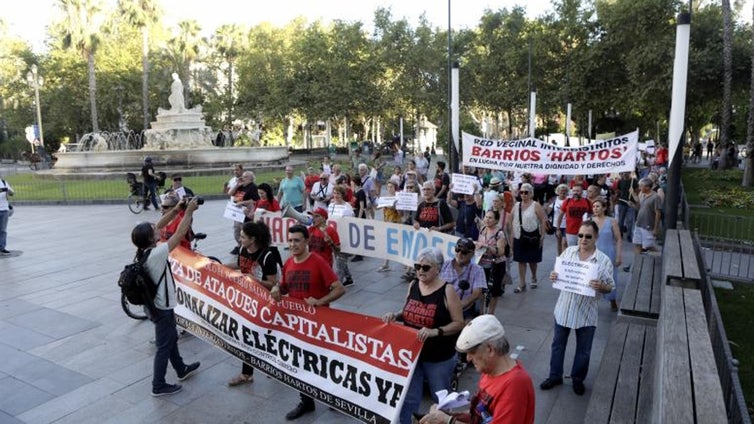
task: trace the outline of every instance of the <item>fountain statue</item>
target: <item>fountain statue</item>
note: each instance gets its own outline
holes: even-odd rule
[[[173,73],[169,101],[170,109],[158,108],[156,119],[142,134],[131,131],[112,133],[102,132],[85,134],[76,144],[57,153],[58,160],[50,173],[58,177],[62,175],[79,175],[86,174],[97,175],[130,171],[141,167],[144,156],[149,155],[162,169],[179,170],[184,174],[195,173],[226,173],[229,166],[236,163],[242,163],[250,169],[255,166],[278,166],[289,158],[287,147],[243,147],[221,148],[214,146],[212,142],[214,133],[205,123],[201,105],[186,109],[183,93],[183,85],[177,73]]]
[[[145,141],[144,150],[196,149],[212,147],[213,130],[205,125],[201,104],[190,109],[186,108],[183,93],[183,85],[177,73],[172,73],[173,81],[171,85],[171,93],[168,99],[171,106],[169,110],[158,108],[156,121],[151,123],[151,129],[145,132]]]

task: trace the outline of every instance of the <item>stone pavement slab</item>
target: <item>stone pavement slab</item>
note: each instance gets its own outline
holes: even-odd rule
[[[179,340],[182,355],[187,361],[200,360],[203,366],[184,386],[184,391],[171,397],[154,398],[150,395],[153,354],[153,325],[128,319],[120,308],[117,278],[122,268],[135,254],[129,238],[132,226],[144,220],[155,222],[160,215],[152,210],[135,216],[123,205],[92,205],[84,206],[20,206],[9,224],[8,248],[24,254],[0,259],[0,422],[53,423],[284,423],[284,414],[297,403],[297,393],[257,371],[253,384],[228,389],[226,382],[240,371],[239,360],[190,335]],[[554,263],[554,239],[550,235],[545,244],[544,262],[539,267],[540,288],[515,295],[509,286],[495,313],[506,327],[512,346],[524,346],[519,357],[537,385],[547,376],[553,319],[551,314],[559,292],[544,282]],[[403,267],[393,263],[390,273],[375,272],[383,261],[369,258],[349,265],[357,283],[332,307],[376,316],[401,308],[408,288],[400,279]],[[574,395],[568,384],[545,393],[537,389],[536,423],[581,423],[614,315],[605,301],[600,307],[599,322],[592,352],[591,371],[586,381],[587,394],[581,397]],[[199,244],[202,252],[231,262],[232,223],[222,218],[225,201],[207,201],[195,215],[194,229],[210,236]],[[355,421],[320,405],[315,412],[299,419],[298,423],[350,423]],[[478,373],[470,368],[461,376],[460,389],[475,390]],[[572,338],[567,351],[565,369],[569,371],[575,342]],[[631,248],[626,244],[624,262],[631,263]],[[628,280],[628,273],[619,273],[623,284]],[[168,381],[175,379],[174,371],[168,370]]]

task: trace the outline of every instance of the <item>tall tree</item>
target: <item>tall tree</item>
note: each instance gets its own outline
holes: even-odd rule
[[[747,137],[746,150],[747,154],[745,160],[744,174],[742,180],[742,186],[746,187],[754,185],[754,25],[752,25],[751,32],[750,60],[751,66],[750,88],[749,95],[749,112],[747,122]],[[754,12],[754,5],[753,7],[753,14]]]
[[[129,23],[140,30],[142,35],[142,95],[143,117],[143,129],[147,129],[149,124],[149,88],[148,84],[149,80],[148,76],[149,72],[149,29],[150,25],[156,23],[159,19],[159,11],[156,0],[118,0],[118,10],[125,18]]]
[[[64,49],[72,49],[78,51],[87,61],[88,66],[89,92],[92,127],[93,132],[99,132],[97,109],[95,63],[95,53],[100,42],[101,13],[102,9],[98,0],[58,0],[58,4],[64,15],[63,20],[59,23],[57,32],[62,36],[62,44]]]
[[[733,46],[732,35],[733,31],[732,14],[730,0],[722,0],[723,36],[723,83],[722,104],[720,128],[720,136],[719,145],[725,147],[730,143],[731,107],[732,65],[732,52]],[[727,155],[721,155],[722,163],[722,168],[727,168],[732,165],[727,159]]]
[[[227,67],[226,108],[227,114],[226,121],[229,126],[233,124],[233,111],[235,102],[233,88],[234,82],[234,78],[233,74],[235,62],[238,57],[244,50],[245,39],[245,35],[242,29],[238,25],[232,24],[230,25],[223,25],[217,29],[211,40],[211,45],[219,55],[225,63]]]

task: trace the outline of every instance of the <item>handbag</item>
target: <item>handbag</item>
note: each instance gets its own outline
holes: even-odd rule
[[[541,235],[539,229],[532,231],[524,231],[522,224],[522,206],[519,202],[519,215],[520,235],[519,239],[524,247],[539,247],[540,243]]]
[[[9,214],[8,216],[9,218],[13,216],[14,212],[14,208],[13,206],[9,204]]]

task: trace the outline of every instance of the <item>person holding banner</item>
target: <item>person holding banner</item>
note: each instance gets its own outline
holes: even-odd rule
[[[259,199],[259,194],[258,189],[254,182],[255,178],[255,174],[251,171],[243,171],[242,177],[234,187],[229,191],[229,195],[233,198],[234,203],[238,206],[249,207],[254,205]],[[239,222],[234,222],[234,237],[237,243],[237,244],[231,252],[232,255],[237,255],[240,249],[240,234],[243,223]],[[247,212],[245,221],[249,221],[253,213],[250,215]]]
[[[397,210],[395,206],[395,202],[390,206],[386,206],[382,208],[383,214],[383,221],[391,223],[402,223],[402,218],[401,213]],[[398,186],[395,181],[389,180],[386,185],[387,189],[387,198],[395,198],[397,189]],[[376,270],[379,272],[386,272],[390,270],[389,260],[386,259],[381,267]]]
[[[535,395],[531,378],[519,360],[510,357],[510,344],[505,335],[505,330],[497,318],[492,315],[482,315],[469,322],[462,331],[456,343],[456,350],[465,354],[481,374],[478,391],[471,399],[468,412],[456,413],[452,414],[440,409],[435,405],[431,406],[430,412],[419,421],[420,424],[477,423],[504,424],[533,424],[535,416]]]
[[[417,329],[417,336],[424,344],[407,390],[405,400],[399,415],[401,424],[411,424],[412,413],[417,412],[423,398],[423,386],[426,379],[434,401],[438,401],[435,394],[437,391],[450,388],[451,376],[457,362],[455,350],[456,335],[463,327],[463,314],[460,300],[453,286],[440,278],[440,270],[444,260],[442,253],[438,248],[427,247],[418,252],[414,266],[418,277],[409,286],[406,301],[401,312],[384,314],[382,318],[386,322],[401,321],[407,326]]]
[[[333,198],[328,207],[327,213],[331,219],[343,217],[354,217],[354,212],[352,207],[345,199],[347,190],[345,185],[339,185],[334,187],[333,192]],[[353,280],[348,266],[349,254],[345,253],[338,249],[335,253],[334,265],[336,273],[345,286],[353,284]]]
[[[292,298],[301,300],[312,306],[328,307],[330,303],[338,299],[345,293],[345,289],[328,263],[318,255],[310,253],[308,245],[309,233],[305,226],[298,224],[291,226],[288,230],[288,245],[290,252],[290,256],[283,266],[282,278],[281,283],[273,286],[270,292],[272,298],[279,301],[284,293]],[[286,420],[294,420],[315,410],[314,399],[306,394],[300,393],[300,403],[286,415]]]
[[[131,232],[132,243],[137,247],[136,260],[141,260],[145,256],[144,265],[151,278],[158,285],[154,301],[154,309],[148,308],[147,312],[155,326],[155,345],[157,349],[153,362],[152,396],[160,396],[178,393],[182,390],[181,384],[168,384],[165,380],[168,361],[175,370],[179,381],[187,379],[199,368],[200,362],[186,364],[181,357],[177,343],[178,336],[174,311],[177,304],[175,282],[169,268],[168,256],[170,252],[179,246],[180,242],[187,234],[191,226],[194,211],[198,208],[198,198],[194,198],[189,201],[183,200],[160,218],[157,224],[143,222],[136,225]],[[185,209],[185,215],[175,233],[164,243],[158,244],[159,231],[175,218],[176,213]]]
[[[596,292],[594,297],[562,289],[554,311],[554,334],[552,342],[549,377],[539,385],[542,390],[549,390],[563,383],[563,368],[566,346],[571,329],[576,331],[576,349],[571,374],[574,394],[583,395],[585,391],[584,381],[588,371],[591,349],[598,318],[598,306],[601,295],[609,293],[614,289],[613,266],[610,258],[596,248],[599,231],[597,224],[592,221],[585,221],[580,226],[578,232],[578,245],[568,247],[559,258],[563,261],[592,265],[596,267],[595,277],[583,283]],[[552,271],[549,279],[554,283],[558,281],[558,272]]]
[[[265,288],[270,289],[278,283],[279,261],[279,252],[270,246],[271,241],[270,228],[260,220],[259,222],[247,222],[243,224],[241,235],[241,248],[236,263],[231,266],[250,276],[256,281],[262,284]],[[253,382],[253,367],[244,362],[241,373],[228,382],[228,386],[232,387]]]
[[[522,200],[515,205],[509,224],[512,228],[510,232],[513,236],[513,260],[518,263],[519,283],[513,293],[520,293],[526,290],[526,265],[528,264],[532,275],[529,287],[535,290],[538,286],[537,277],[537,264],[542,261],[542,256],[546,215],[541,205],[533,200],[533,186],[528,183],[523,183],[519,191]]]

